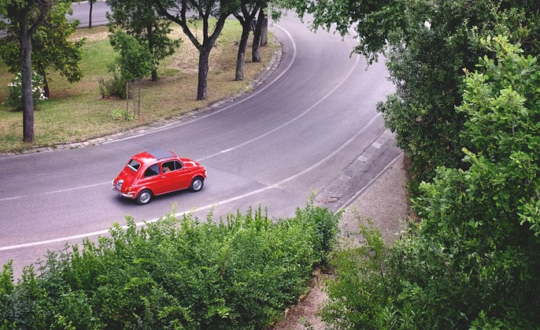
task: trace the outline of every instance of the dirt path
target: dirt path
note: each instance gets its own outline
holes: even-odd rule
[[[358,217],[364,219],[369,217],[380,230],[387,243],[394,240],[401,229],[401,222],[408,214],[408,199],[405,188],[406,174],[404,168],[403,155],[390,167],[361,195],[347,209],[340,222],[340,228],[342,235],[353,236],[358,227]],[[319,309],[328,298],[323,288],[323,280],[324,274],[315,273],[312,282],[312,288],[309,294],[297,305],[288,309],[286,313],[286,318],[276,325],[272,330],[302,330],[306,329],[323,330],[326,326],[316,314]]]

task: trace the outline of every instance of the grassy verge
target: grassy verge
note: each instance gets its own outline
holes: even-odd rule
[[[153,83],[148,77],[142,81],[141,100],[141,116],[133,121],[113,118],[113,114],[126,109],[126,101],[118,99],[104,99],[100,98],[98,78],[110,79],[106,65],[112,62],[116,55],[109,44],[107,28],[79,29],[73,38],[87,38],[83,51],[82,65],[84,76],[80,82],[71,85],[56,72],[50,72],[50,83],[51,97],[36,108],[35,115],[35,140],[33,144],[23,143],[22,138],[22,112],[11,109],[4,104],[8,91],[7,85],[14,76],[7,71],[6,65],[0,60],[0,153],[17,152],[36,147],[47,146],[54,147],[58,144],[78,142],[110,134],[183,114],[195,109],[203,108],[217,101],[237,94],[249,88],[253,80],[269,63],[275,48],[271,46],[261,48],[262,63],[251,63],[251,45],[248,45],[247,59],[245,69],[245,80],[241,82],[234,81],[237,49],[237,45],[241,32],[241,26],[237,21],[228,20],[210,59],[210,70],[208,78],[208,99],[204,101],[196,101],[198,52],[177,26],[173,26],[173,37],[185,40],[174,55],[162,61],[158,72],[159,80]]]

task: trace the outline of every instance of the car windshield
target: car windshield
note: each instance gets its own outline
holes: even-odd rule
[[[137,172],[140,167],[140,163],[133,159],[131,159],[127,165],[129,168],[136,172]]]

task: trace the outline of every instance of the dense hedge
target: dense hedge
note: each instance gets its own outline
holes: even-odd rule
[[[58,255],[50,254],[45,264],[36,272],[27,267],[18,283],[14,286],[11,264],[4,265],[0,280],[0,328],[63,329],[130,329],[261,329],[267,327],[280,317],[286,306],[296,302],[298,296],[304,292],[314,266],[322,262],[332,243],[337,230],[338,216],[324,209],[308,204],[306,208],[297,210],[295,218],[279,220],[271,219],[260,209],[237,214],[217,223],[212,221],[200,222],[195,218],[186,216],[179,220],[169,215],[138,230],[130,217],[126,231],[116,224],[110,229],[110,237],[101,237],[96,244],[86,240],[80,250],[76,245],[68,252]]]

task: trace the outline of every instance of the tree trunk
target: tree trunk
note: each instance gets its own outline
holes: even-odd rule
[[[155,52],[156,52],[155,48],[156,48],[154,40],[154,32],[152,28],[152,25],[148,24],[150,25],[146,25],[147,35],[147,37],[149,41],[148,47],[151,54],[152,55],[153,67],[151,71],[151,77],[152,81],[156,81],[158,80],[157,69],[156,57]]]
[[[88,28],[91,29],[92,27],[92,16],[93,8],[93,4],[95,0],[90,0],[89,3],[90,7],[88,8],[90,8],[89,13],[89,23]]]
[[[257,20],[257,23],[255,27],[252,48],[252,61],[255,62],[261,62],[260,50],[261,38],[262,25],[264,20],[264,8],[260,8]]]
[[[127,121],[129,117],[129,86],[129,81],[126,81],[126,119],[125,117],[126,121]]]
[[[202,48],[199,50],[199,54],[198,77],[197,100],[205,100],[207,97],[207,79],[209,68],[209,58],[211,47],[208,48],[210,49]]]
[[[31,143],[34,141],[34,109],[32,87],[32,74],[31,53],[32,51],[31,36],[28,30],[27,24],[28,24],[26,15],[20,25],[21,58],[22,95],[23,111],[23,141]]]
[[[268,18],[263,13],[263,19],[262,23],[261,32],[260,46],[265,47],[263,46],[267,46],[268,42]]]
[[[48,80],[45,72],[42,73],[43,81],[43,87],[44,89],[43,94],[48,100],[50,97],[50,91],[48,83]]]
[[[238,81],[244,81],[244,73],[245,55],[249,36],[251,28],[252,20],[246,19],[242,27],[242,32],[240,41],[238,49],[237,60],[235,80]]]

